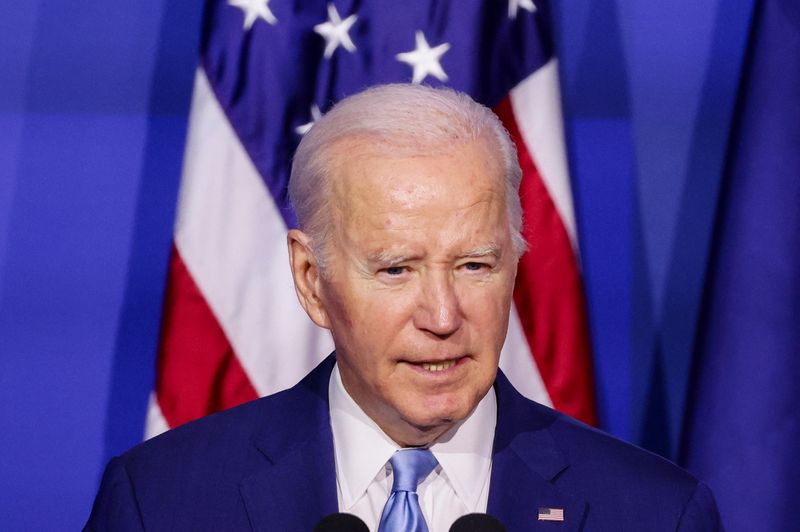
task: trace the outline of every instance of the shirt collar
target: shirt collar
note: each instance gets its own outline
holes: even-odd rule
[[[329,390],[330,415],[333,437],[337,477],[345,509],[349,509],[357,502],[391,457],[400,447],[361,409],[344,388],[337,364],[331,375]],[[459,498],[470,509],[476,508],[491,469],[491,454],[497,416],[496,397],[493,386],[469,416],[446,433],[430,448]]]
[[[470,415],[462,422],[452,428],[434,443],[430,448],[452,485],[457,495],[471,511],[486,511],[477,508],[482,491],[490,474],[493,443],[497,417],[497,404],[494,388],[492,386]]]

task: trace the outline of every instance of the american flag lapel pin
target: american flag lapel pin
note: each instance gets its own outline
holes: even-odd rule
[[[563,508],[557,508],[540,507],[538,510],[538,521],[549,521],[564,522],[564,512]]]

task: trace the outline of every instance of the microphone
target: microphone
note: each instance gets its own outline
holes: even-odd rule
[[[369,532],[369,528],[361,519],[354,515],[346,513],[335,513],[322,518],[314,528],[312,532]]]
[[[472,513],[459,517],[450,528],[448,532],[506,532],[505,526],[496,518],[487,514],[477,513]]]

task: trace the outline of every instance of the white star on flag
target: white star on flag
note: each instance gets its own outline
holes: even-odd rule
[[[357,19],[357,15],[350,15],[346,19],[342,20],[334,4],[329,2],[328,7],[328,21],[323,23],[318,24],[314,27],[314,31],[322,36],[326,40],[326,45],[324,55],[326,59],[330,58],[339,45],[343,46],[347,51],[352,53],[356,51],[356,47],[352,41],[348,32]]]
[[[509,0],[508,14],[509,18],[514,19],[516,18],[519,8],[523,9],[530,12],[536,12],[537,10],[533,0]]]
[[[277,20],[268,6],[270,0],[228,0],[228,5],[242,9],[245,16],[243,26],[245,30],[249,30],[259,17],[271,25],[275,25]]]
[[[428,44],[423,32],[418,30],[416,33],[416,49],[410,52],[400,53],[395,56],[397,60],[407,63],[413,67],[413,75],[412,82],[417,84],[422,82],[427,75],[432,75],[440,81],[447,81],[448,77],[442,68],[440,63],[440,59],[443,54],[448,51],[450,47],[450,43],[444,43],[432,48]]]
[[[295,132],[299,135],[305,135],[315,124],[321,117],[322,115],[321,111],[317,105],[313,104],[310,109],[311,119],[310,121],[295,128]]]

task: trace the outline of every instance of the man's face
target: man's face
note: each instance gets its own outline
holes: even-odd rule
[[[448,152],[425,156],[390,156],[356,146],[341,146],[333,178],[332,218],[335,226],[329,243],[327,273],[320,281],[320,299],[336,344],[338,363],[345,388],[364,411],[392,438],[403,446],[428,444],[454,424],[468,416],[494,382],[501,348],[506,334],[517,260],[513,250],[500,166],[482,142],[448,148]]]

